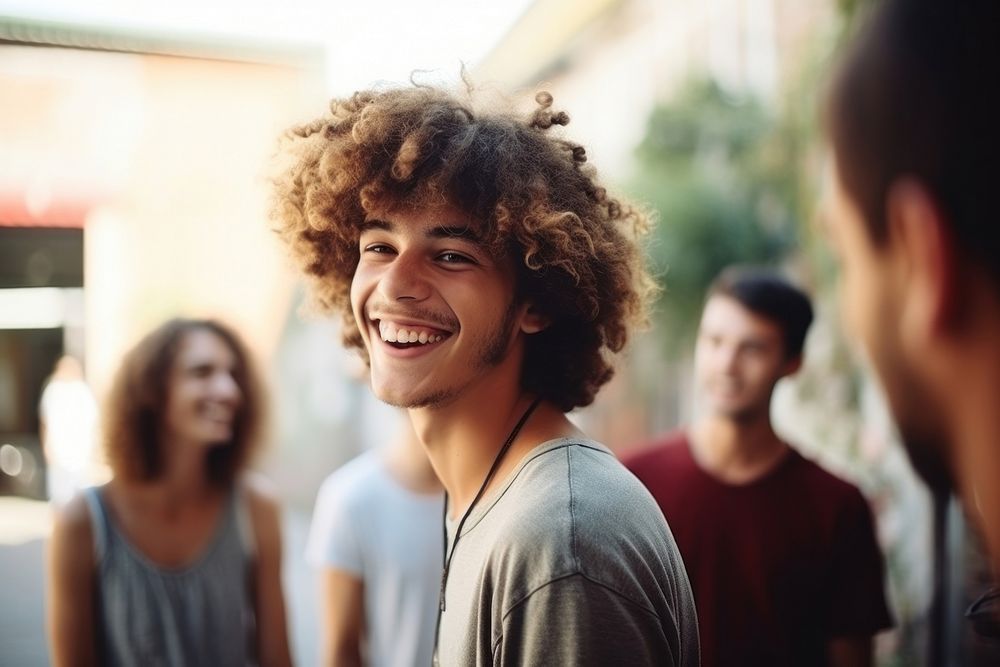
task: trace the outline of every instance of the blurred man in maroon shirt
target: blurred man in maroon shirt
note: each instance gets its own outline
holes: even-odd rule
[[[763,270],[730,268],[718,277],[710,290],[700,324],[695,355],[696,372],[706,414],[685,431],[679,431],[626,458],[624,463],[645,483],[664,511],[688,570],[698,612],[704,666],[709,667],[735,665],[870,665],[872,657],[872,635],[891,624],[884,597],[882,557],[876,543],[870,509],[858,490],[799,454],[775,434],[770,419],[770,403],[775,384],[801,366],[803,343],[814,313],[807,297],[783,279]]]

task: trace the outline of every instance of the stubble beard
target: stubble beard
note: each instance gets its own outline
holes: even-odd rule
[[[900,385],[906,387],[893,393],[888,386],[890,408],[908,457],[913,468],[935,495],[948,494],[956,488],[951,466],[946,454],[948,444],[938,429],[932,427],[933,410],[924,409],[920,386],[911,382],[916,378],[904,378],[896,378]]]
[[[893,419],[896,424],[905,450],[913,468],[935,495],[946,494],[956,489],[950,463],[946,455],[948,444],[937,426],[939,422],[935,406],[927,398],[928,394],[911,366],[900,352],[900,344],[886,336],[873,342],[879,349],[871,349],[871,361],[882,383]]]

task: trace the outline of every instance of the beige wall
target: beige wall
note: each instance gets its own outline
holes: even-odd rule
[[[532,90],[543,87],[554,94],[557,106],[568,111],[573,119],[565,134],[585,145],[595,165],[611,180],[623,180],[631,167],[633,150],[643,136],[647,117],[658,100],[669,98],[690,76],[708,74],[733,90],[748,91],[771,101],[796,74],[806,52],[818,46],[816,41],[831,38],[837,12],[833,3],[817,0],[586,0],[581,11],[572,0],[539,0],[475,71],[477,82]]]
[[[0,193],[31,199],[36,209],[53,200],[84,200],[90,208],[85,225],[86,352],[89,381],[101,393],[127,345],[165,318],[176,314],[219,317],[235,325],[267,365],[289,310],[292,275],[266,221],[267,193],[265,172],[281,130],[323,107],[322,73],[316,63],[295,66],[8,45],[0,58],[0,88],[6,91],[0,113]]]

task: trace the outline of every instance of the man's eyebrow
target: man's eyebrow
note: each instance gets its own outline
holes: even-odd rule
[[[441,226],[435,227],[428,231],[427,235],[432,238],[445,239],[452,239],[456,238],[468,241],[477,245],[482,245],[483,241],[479,233],[472,226],[466,225],[460,225],[456,226]]]
[[[434,239],[461,239],[477,245],[483,245],[483,239],[476,229],[470,225],[442,225],[431,228],[425,235]],[[399,227],[396,223],[377,219],[370,219],[362,222],[359,229],[362,233],[374,230],[393,232]]]
[[[393,227],[392,223],[386,221],[375,219],[370,219],[362,222],[360,226],[360,231],[363,232],[374,230],[391,231]]]

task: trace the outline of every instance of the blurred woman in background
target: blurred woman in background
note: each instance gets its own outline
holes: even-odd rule
[[[146,336],[126,356],[113,383],[105,413],[105,442],[114,478],[105,486],[88,489],[73,499],[57,518],[49,550],[47,615],[51,658],[54,665],[291,665],[280,576],[281,544],[278,506],[259,480],[244,473],[259,431],[263,409],[260,389],[244,346],[231,330],[213,321],[173,319]]]

